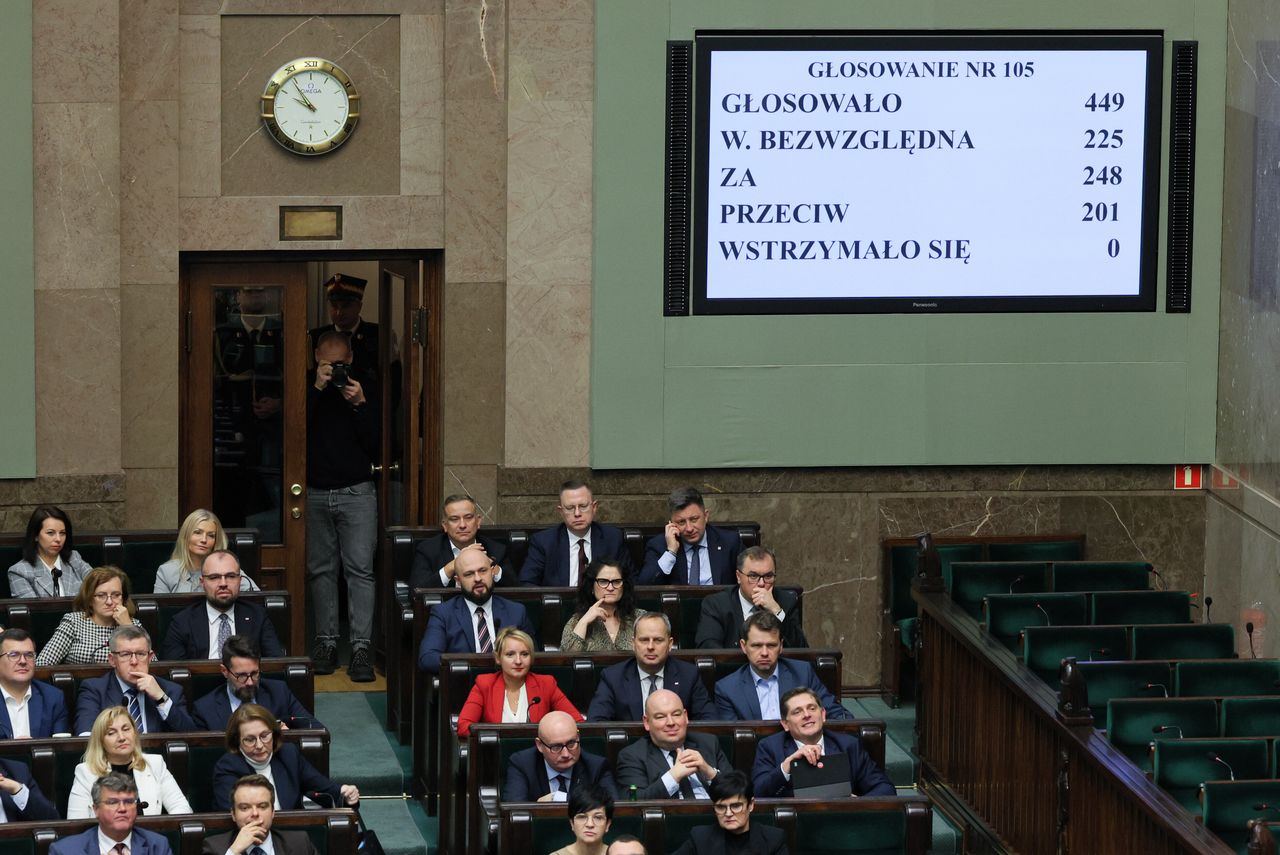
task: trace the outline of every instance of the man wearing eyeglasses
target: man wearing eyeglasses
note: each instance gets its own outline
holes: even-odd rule
[[[221,659],[223,644],[233,635],[246,636],[266,657],[282,657],[287,655],[263,606],[253,601],[239,601],[241,578],[240,564],[235,554],[227,550],[217,550],[209,554],[204,561],[200,582],[206,598],[204,603],[196,603],[180,611],[172,618],[160,650],[161,660]]]
[[[582,751],[577,724],[569,714],[554,710],[540,720],[534,747],[515,752],[510,758],[501,796],[503,802],[518,801],[567,801],[569,792],[575,788],[596,785],[617,797],[617,788],[605,758]]]
[[[138,811],[138,792],[132,774],[113,772],[95,781],[90,790],[97,824],[81,833],[58,840],[49,848],[50,855],[172,855],[172,851],[164,835],[135,827]]]
[[[798,609],[798,598],[794,592],[774,589],[777,577],[775,557],[771,551],[761,546],[753,546],[738,555],[736,572],[737,588],[716,593],[703,599],[695,639],[698,648],[732,648],[738,646],[743,623],[751,614],[766,611],[776,616],[781,624],[782,640],[787,647],[804,648],[809,646],[803,631],[802,622]]]
[[[43,738],[69,733],[68,714],[62,692],[50,684],[35,680],[35,645],[29,634],[21,628],[10,628],[0,633],[0,702],[0,739],[25,738]]]
[[[132,626],[117,628],[111,637],[108,660],[112,670],[102,676],[81,681],[77,699],[74,732],[88,736],[98,714],[107,707],[122,706],[128,709],[139,733],[174,732],[187,732],[199,729],[187,711],[180,685],[149,674],[149,664],[152,654],[151,639],[144,629]]]
[[[751,823],[754,802],[751,782],[743,772],[725,772],[711,783],[708,789],[717,822],[716,826],[695,827],[673,855],[726,855],[730,853],[750,853],[754,855],[788,855],[785,832],[775,827]]]
[[[632,564],[621,529],[595,522],[598,505],[589,486],[582,481],[570,480],[561,484],[557,509],[563,521],[560,525],[536,532],[530,539],[528,553],[519,575],[521,585],[563,587],[576,587],[580,576],[594,559],[608,560],[630,569]]]
[[[284,680],[263,679],[260,669],[260,658],[250,639],[233,635],[224,643],[220,670],[227,683],[194,701],[194,717],[201,730],[225,731],[231,713],[245,703],[255,703],[268,709],[286,729],[290,724],[297,727],[322,727],[296,697]]]

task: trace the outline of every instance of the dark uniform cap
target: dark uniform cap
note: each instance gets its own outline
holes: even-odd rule
[[[367,283],[367,280],[345,274],[337,273],[330,277],[325,284],[326,297],[331,302],[343,300],[362,300]]]

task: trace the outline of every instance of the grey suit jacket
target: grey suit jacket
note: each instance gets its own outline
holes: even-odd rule
[[[52,576],[47,568],[37,560],[37,565],[32,565],[23,559],[8,567],[8,578],[11,598],[41,597],[55,597]],[[71,597],[77,594],[84,578],[93,568],[73,549],[63,562],[64,570],[60,583],[63,596]]]
[[[616,773],[615,777],[620,793],[625,793],[631,785],[636,785],[638,799],[658,799],[679,798],[678,794],[673,796],[667,789],[661,779],[671,768],[664,751],[654,744],[649,737],[645,736],[622,749],[618,756]],[[687,732],[684,746],[699,751],[711,766],[720,772],[729,771],[733,769],[715,737],[707,734]],[[698,775],[704,788],[709,782]]]

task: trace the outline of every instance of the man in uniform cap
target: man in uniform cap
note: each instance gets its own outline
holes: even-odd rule
[[[313,348],[318,346],[321,334],[333,330],[348,334],[354,356],[353,362],[364,371],[376,371],[378,356],[379,328],[377,324],[362,320],[361,313],[367,280],[341,273],[334,273],[324,285],[331,323],[311,331],[310,335]]]

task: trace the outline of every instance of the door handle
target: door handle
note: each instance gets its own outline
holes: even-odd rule
[[[290,512],[292,519],[300,519],[302,514],[301,509],[297,507],[293,507]]]
[[[395,461],[385,468],[388,473],[393,475],[398,474],[401,470],[401,461]],[[384,471],[384,466],[377,464],[370,464],[370,471],[371,475],[375,476]]]
[[[301,495],[303,491],[302,485],[299,483],[295,483],[290,486],[290,494],[296,497]]]

